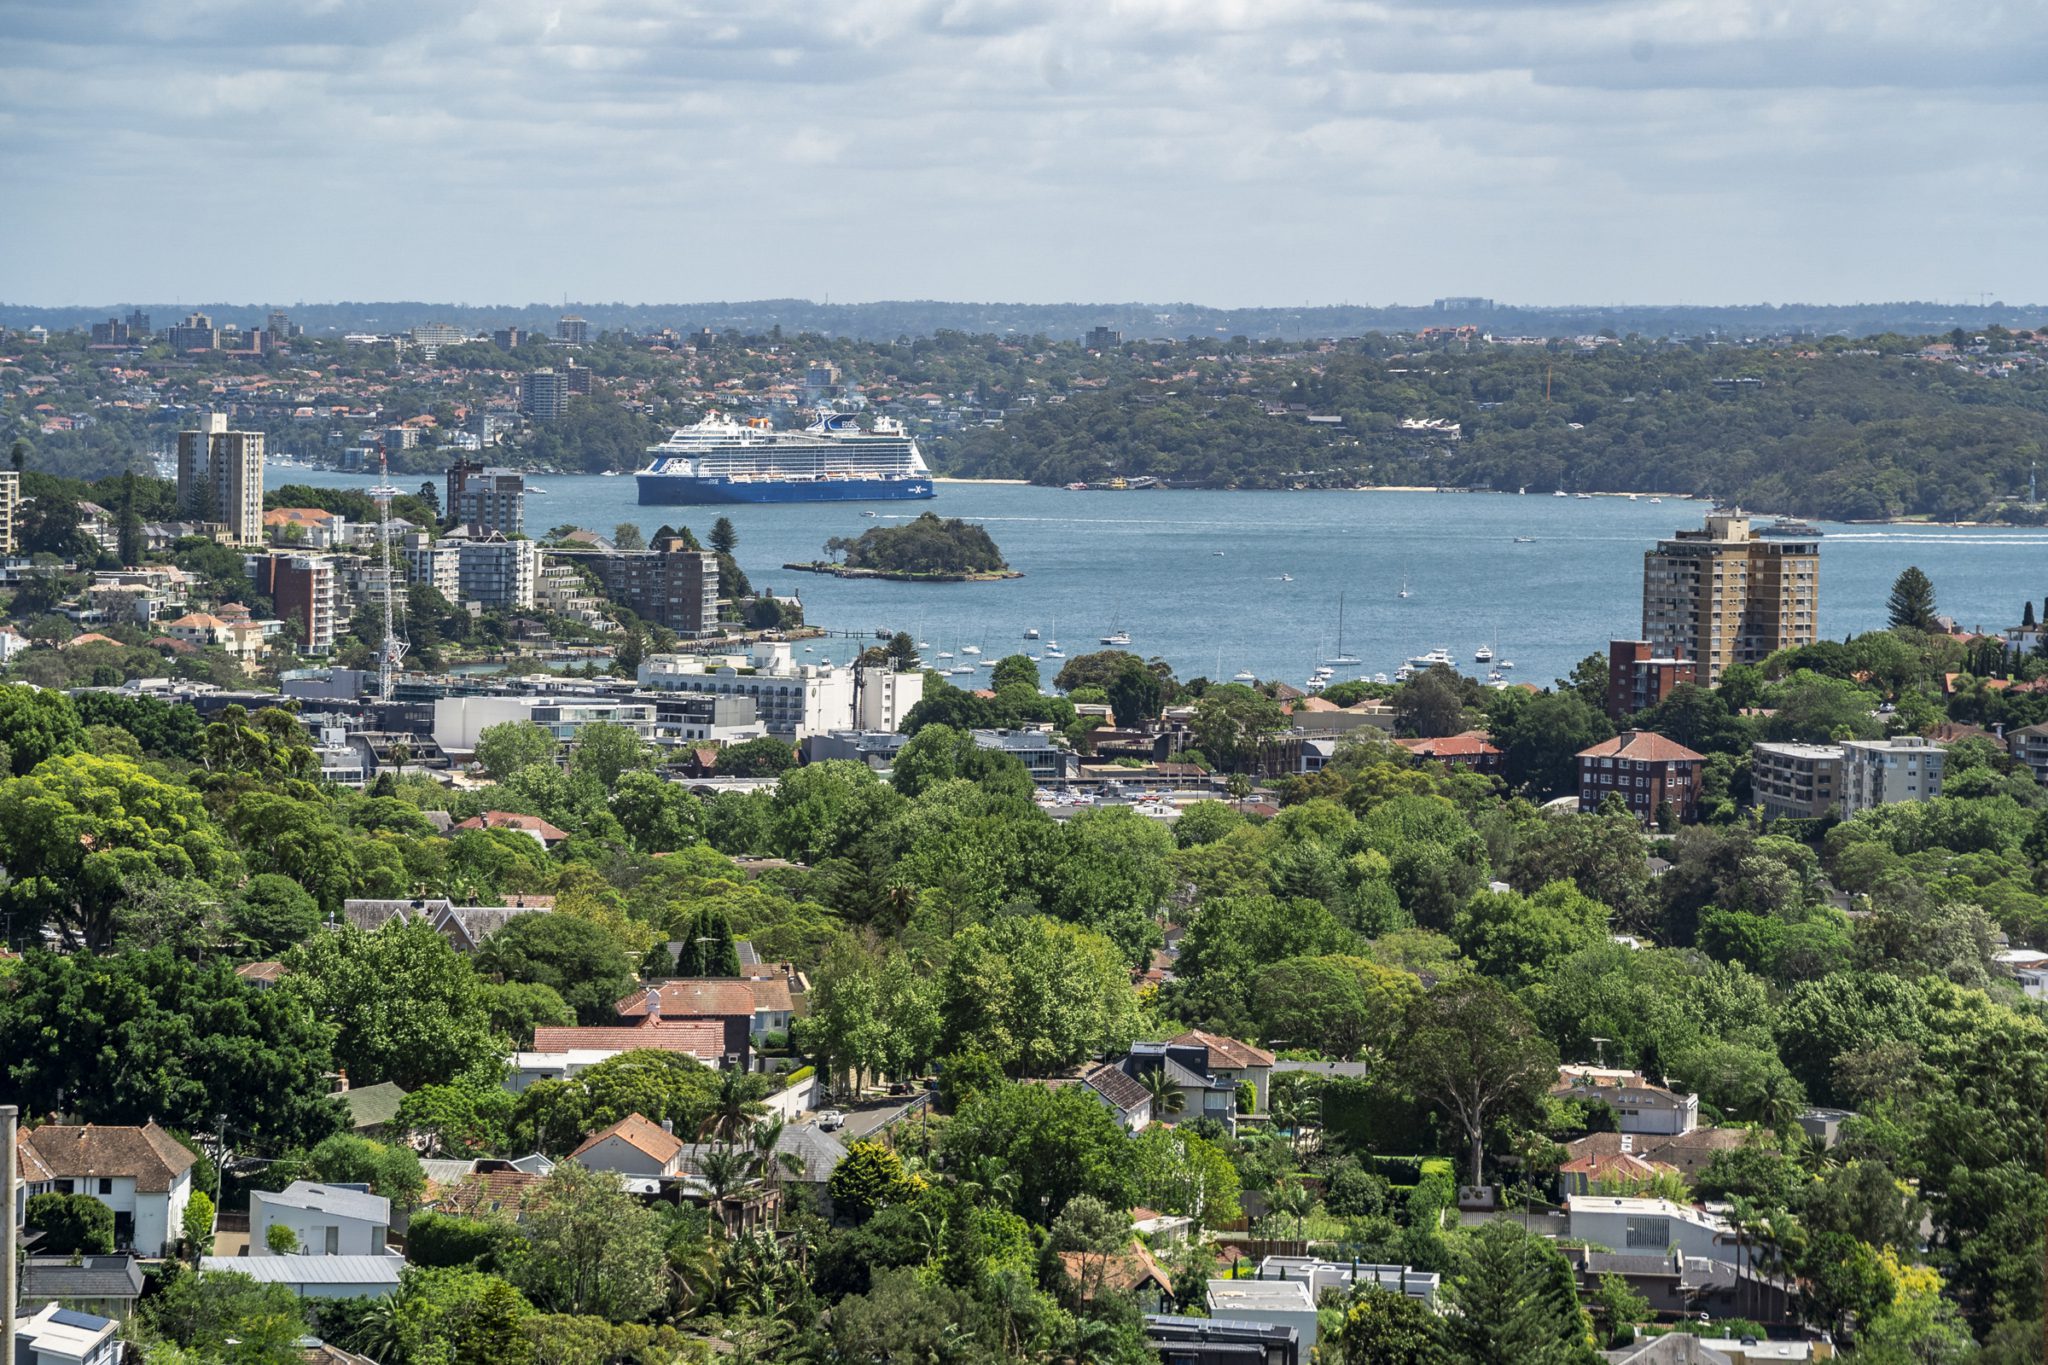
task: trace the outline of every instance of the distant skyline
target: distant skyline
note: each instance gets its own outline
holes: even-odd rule
[[[0,301],[65,307],[130,299],[423,299],[478,304],[538,299],[1153,300],[1225,307],[1422,304],[1439,295],[1483,295],[1525,305],[2048,299],[2035,225],[2048,209],[2048,6],[1853,0],[858,0],[831,6],[620,0],[355,0],[283,5],[264,0],[8,0],[0,12]]]

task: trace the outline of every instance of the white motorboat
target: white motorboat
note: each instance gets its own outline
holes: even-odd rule
[[[1554,492],[1553,496],[1556,498],[1566,498],[1571,496],[1561,489]]]
[[[1494,657],[1494,652],[1489,645],[1483,644],[1474,651],[1474,660],[1481,663],[1490,663]]]
[[[1256,685],[1259,681],[1257,675],[1249,670],[1241,670],[1232,676],[1231,682],[1235,684]]]
[[[1040,638],[1040,631],[1035,627],[1031,627],[1026,629],[1022,637],[1027,640],[1036,640]]]

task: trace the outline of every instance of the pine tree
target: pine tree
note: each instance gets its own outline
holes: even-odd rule
[[[2029,599],[2025,604],[2021,624],[2023,628],[2030,628],[2036,625],[2036,615],[2033,602]]]
[[[1930,579],[1916,566],[1910,566],[1895,579],[1888,601],[1889,622],[1892,627],[1931,631],[1937,629],[1935,591]]]
[[[712,549],[719,554],[728,556],[734,553],[737,543],[737,532],[729,518],[721,515],[714,523],[710,533],[710,544]]]

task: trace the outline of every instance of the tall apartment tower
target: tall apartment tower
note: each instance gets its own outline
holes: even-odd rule
[[[523,534],[523,503],[525,492],[523,475],[515,470],[485,466],[473,461],[459,459],[447,472],[446,513],[456,526],[468,525],[484,532],[498,532],[509,536]]]
[[[262,432],[229,431],[224,414],[208,414],[199,428],[179,432],[177,488],[181,513],[191,519],[222,524],[231,543],[251,546],[262,542],[264,439]]]
[[[521,409],[529,416],[540,421],[555,420],[563,415],[569,394],[567,376],[550,368],[543,368],[521,376]]]
[[[1779,649],[1812,643],[1817,639],[1819,584],[1819,532],[1791,524],[1752,530],[1749,518],[1738,510],[1710,512],[1701,531],[1681,531],[1645,553],[1642,638],[1658,655],[1693,660],[1705,683],[1712,686],[1730,664],[1759,662]]]
[[[16,470],[0,470],[0,555],[13,556],[18,549],[18,527],[20,508],[20,476]]]

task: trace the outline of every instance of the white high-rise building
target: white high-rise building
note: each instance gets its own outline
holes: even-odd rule
[[[258,546],[263,540],[263,480],[265,459],[264,436],[259,432],[229,430],[224,414],[207,414],[199,428],[179,432],[178,493],[181,511],[191,519],[222,524],[229,544]]]

